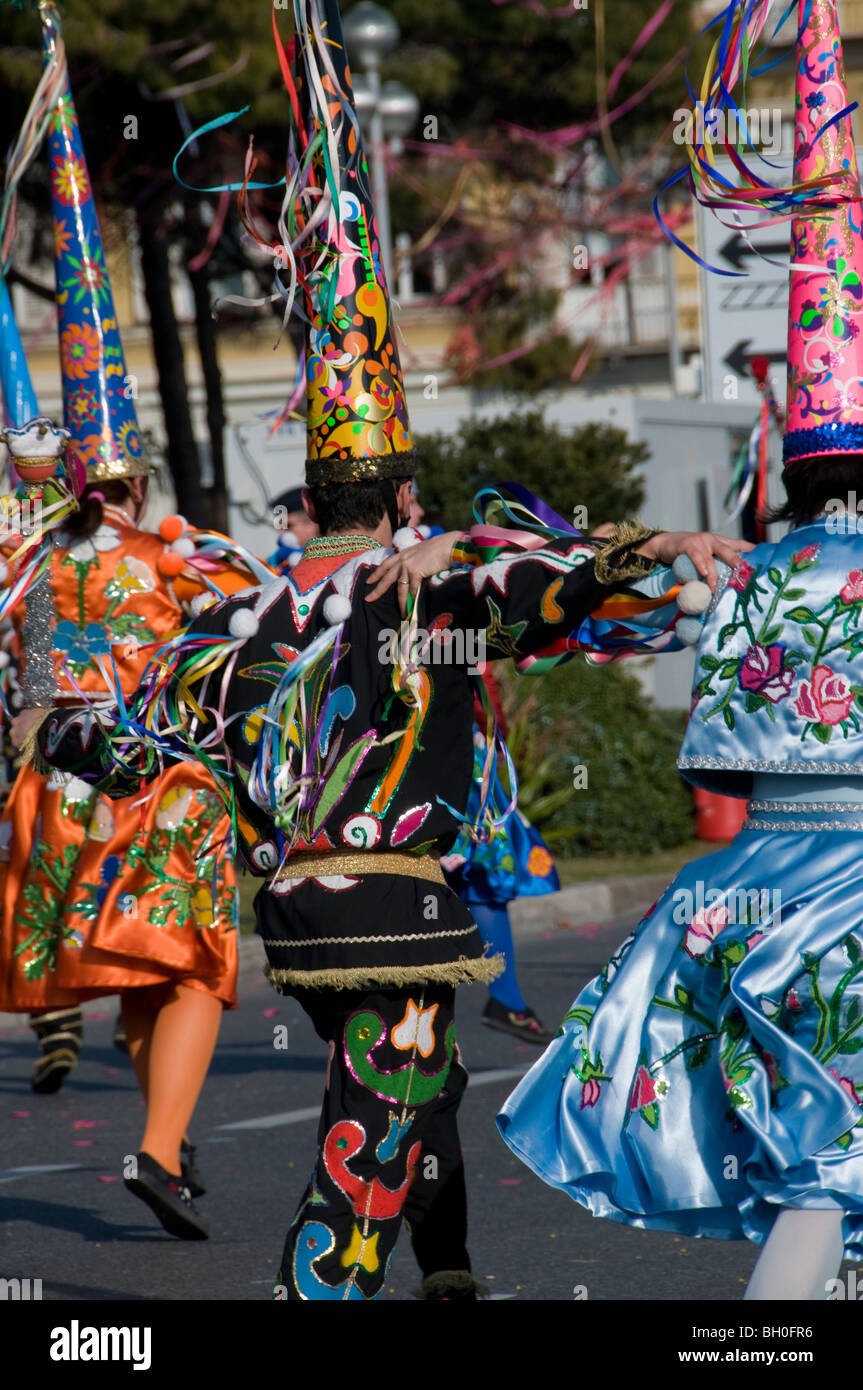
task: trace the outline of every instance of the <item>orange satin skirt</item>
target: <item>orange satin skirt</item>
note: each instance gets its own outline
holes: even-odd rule
[[[20,771],[0,817],[0,893],[3,899],[0,932],[0,1011],[29,1011],[63,1006],[132,988],[182,983],[219,998],[228,1007],[236,1007],[237,949],[236,878],[227,846],[229,822],[213,783],[203,770],[185,763],[175,766],[136,796],[112,801],[76,778],[65,783],[57,772],[46,779],[29,766]]]

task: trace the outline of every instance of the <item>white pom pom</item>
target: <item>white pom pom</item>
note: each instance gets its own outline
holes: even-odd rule
[[[688,555],[682,554],[677,556],[673,563],[672,568],[674,575],[682,584],[692,580],[696,580],[700,578],[697,570],[693,562]]]
[[[338,594],[331,594],[325,601],[323,608],[324,617],[329,626],[333,626],[347,620],[351,615],[351,604],[347,598]]]
[[[10,664],[11,659],[9,653],[4,650],[0,650],[0,671]]]
[[[403,527],[396,531],[393,537],[393,545],[395,549],[400,551],[413,547],[421,542],[423,538],[415,528]]]
[[[184,558],[189,558],[196,553],[196,547],[194,541],[189,537],[181,537],[168,548],[174,553],[179,555]]]
[[[231,635],[238,638],[247,639],[257,634],[259,627],[258,619],[252,610],[247,608],[239,608],[232,613],[229,622],[229,631]]]
[[[683,617],[675,624],[675,632],[680,641],[689,646],[697,646],[700,641],[703,630],[703,625],[696,617]]]
[[[699,580],[686,582],[677,594],[677,603],[682,612],[688,615],[696,615],[706,612],[710,605],[712,598],[712,593],[709,587],[705,582]]]
[[[202,592],[194,596],[191,601],[190,606],[192,613],[197,617],[213,605],[216,601],[214,596],[206,592]]]

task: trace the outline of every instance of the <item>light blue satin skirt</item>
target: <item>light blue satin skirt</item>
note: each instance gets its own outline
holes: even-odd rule
[[[530,1168],[595,1214],[636,1226],[718,1238],[765,1240],[780,1206],[844,1209],[846,1255],[863,1260],[863,865],[863,781],[784,777],[758,780],[746,823],[730,847],[687,865],[602,972],[579,995],[553,1042],[508,1099],[497,1120],[504,1140]]]

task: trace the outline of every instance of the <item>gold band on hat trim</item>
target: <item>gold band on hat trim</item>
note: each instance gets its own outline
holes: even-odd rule
[[[137,459],[100,460],[98,463],[86,464],[87,482],[98,481],[122,480],[127,478],[150,475],[158,471],[157,464],[142,457]]]
[[[289,857],[270,881],[270,885],[291,879],[338,876],[362,876],[384,874],[428,880],[445,885],[446,881],[438,858],[428,853],[421,856],[391,852],[316,853],[304,852]]]
[[[408,450],[400,453],[362,458],[345,458],[329,457],[306,460],[306,483],[311,486],[355,482],[380,479],[412,476],[415,462],[415,450]]]

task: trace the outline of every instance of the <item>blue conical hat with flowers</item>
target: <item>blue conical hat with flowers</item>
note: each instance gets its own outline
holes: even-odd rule
[[[64,406],[64,424],[71,434],[70,450],[86,469],[88,481],[118,479],[146,474],[152,470],[142,454],[140,437],[105,259],[100,229],[76,113],[67,75],[63,92],[49,125],[48,150],[50,164],[59,342]],[[59,19],[54,6],[44,3],[39,6],[46,63],[54,51],[59,33]]]

